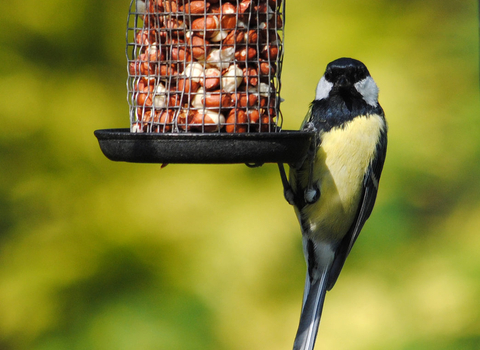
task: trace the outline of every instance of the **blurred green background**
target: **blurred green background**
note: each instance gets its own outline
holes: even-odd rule
[[[125,31],[129,2],[116,0],[92,1],[3,1],[0,13],[0,116],[3,127],[0,137],[0,350],[92,349],[97,350],[203,349],[234,350],[259,349],[291,349],[298,322],[305,272],[299,229],[292,207],[285,202],[276,166],[271,164],[252,170],[243,165],[147,165],[110,162],[103,156],[93,135],[95,129],[127,127]],[[287,7],[282,109],[285,129],[297,129],[314,95],[315,86],[329,61],[346,55],[364,61],[381,90],[379,98],[389,121],[389,148],[376,208],[357,242],[334,289],[328,293],[316,349],[357,350],[449,350],[480,349],[480,137],[478,77],[478,10],[476,2],[443,0],[288,1]]]

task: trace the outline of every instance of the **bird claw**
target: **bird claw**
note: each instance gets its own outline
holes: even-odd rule
[[[307,122],[304,127],[304,131],[311,132],[315,132],[318,130],[315,127],[313,122]]]
[[[320,192],[318,188],[317,187],[313,187],[311,188],[307,188],[304,193],[304,198],[306,203],[308,204],[312,204],[318,201],[320,197]]]
[[[293,192],[291,188],[288,188],[284,189],[284,196],[287,202],[291,205],[295,205],[294,197],[295,197]]]

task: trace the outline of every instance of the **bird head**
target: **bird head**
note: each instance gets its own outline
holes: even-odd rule
[[[356,96],[357,95],[362,98],[368,104],[374,107],[378,105],[378,88],[365,65],[360,61],[350,58],[340,58],[331,62],[327,66],[325,73],[320,80],[317,86],[315,100],[319,100],[328,98],[333,94]]]

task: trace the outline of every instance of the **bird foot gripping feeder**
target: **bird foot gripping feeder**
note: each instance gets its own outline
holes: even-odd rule
[[[128,16],[126,53],[128,62],[127,96],[130,114],[130,128],[98,130],[94,132],[104,153],[110,160],[144,163],[294,163],[308,150],[313,133],[282,130],[281,99],[280,95],[283,54],[285,5],[283,0],[132,0]]]

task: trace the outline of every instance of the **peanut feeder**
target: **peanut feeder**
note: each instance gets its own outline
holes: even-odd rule
[[[281,130],[282,116],[280,109],[281,76],[283,57],[285,0],[131,0],[127,22],[126,49],[128,63],[127,94],[130,122],[129,128],[95,130],[102,151],[110,160],[143,163],[185,163],[208,164],[243,163],[259,165],[265,163],[294,163],[305,154],[314,135],[310,132]]]
[[[132,0],[127,24],[128,100],[130,111],[130,132],[135,133],[182,133],[186,132],[207,133],[253,133],[279,131],[281,124],[280,102],[281,74],[283,54],[283,20],[284,8],[282,0]]]

